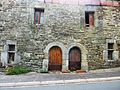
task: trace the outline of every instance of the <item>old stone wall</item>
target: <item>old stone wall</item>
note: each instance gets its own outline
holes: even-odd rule
[[[4,47],[6,40],[10,40],[18,42],[17,43],[17,53],[21,56],[21,60],[22,64],[26,65],[33,69],[33,70],[37,71],[42,68],[43,68],[43,63],[47,56],[48,57],[44,51],[47,45],[54,42],[59,42],[63,44],[66,49],[73,44],[80,44],[85,47],[87,54],[86,53],[86,58],[88,65],[89,69],[106,68],[105,62],[106,62],[103,58],[104,54],[103,52],[106,48],[106,39],[111,39],[116,40],[117,43],[120,44],[120,8],[118,7],[97,7],[93,9],[95,12],[95,27],[93,28],[86,28],[85,25],[85,16],[86,6],[63,5],[62,5],[47,3],[42,3],[36,0],[31,0],[28,2],[27,0],[19,1],[20,2],[13,0],[1,0],[0,3],[0,53],[4,51]],[[34,25],[34,8],[44,8],[44,18],[43,22],[39,25]],[[120,62],[117,62],[117,67],[118,65],[119,67]],[[84,48],[82,52],[84,58]],[[116,65],[112,65],[109,67],[115,67]],[[66,54],[65,59],[67,59],[68,58]]]
[[[91,49],[93,53],[94,54],[90,56],[93,57],[94,55],[94,58],[91,58],[91,60],[89,64],[91,65],[88,65],[92,68],[102,68],[111,67],[120,66],[120,59],[119,57],[118,61],[113,62],[113,64],[109,65],[111,64],[106,65],[105,62],[106,64],[106,60],[104,60],[105,53],[104,55],[103,51],[107,49],[107,44],[106,40],[108,39],[117,41],[115,42],[117,43],[115,44],[119,44],[120,38],[120,18],[119,20],[120,14],[119,15],[120,8],[118,7],[103,7],[99,9],[96,12],[96,30],[94,34],[94,37],[92,37],[93,41],[91,41],[95,43],[91,44],[91,45],[96,46],[94,47],[89,49],[91,53]],[[117,49],[115,50],[118,51],[120,50],[117,50],[118,46],[117,48],[117,45],[116,45],[113,47]],[[89,53],[88,57],[90,55]],[[88,61],[90,60],[89,58]]]

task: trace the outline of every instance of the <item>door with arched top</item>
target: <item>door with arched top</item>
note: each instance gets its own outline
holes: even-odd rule
[[[81,52],[79,48],[78,47],[74,47],[70,49],[69,54],[69,70],[73,71],[77,70],[80,70],[81,68]]]
[[[61,71],[62,69],[62,51],[60,47],[56,46],[52,47],[49,51],[49,65],[48,70],[51,71]]]

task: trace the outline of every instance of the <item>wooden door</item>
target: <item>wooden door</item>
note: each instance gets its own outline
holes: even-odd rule
[[[61,71],[62,69],[62,53],[61,48],[60,48],[56,46],[55,46],[51,48],[49,52],[49,66],[48,70],[51,71]]]
[[[69,55],[69,70],[73,71],[78,70],[82,69],[81,68],[81,52],[79,48],[75,47],[74,47],[70,50]]]

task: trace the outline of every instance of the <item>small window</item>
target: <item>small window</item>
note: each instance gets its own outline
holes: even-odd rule
[[[114,48],[114,43],[108,43],[108,60],[113,60],[113,56]]]
[[[115,49],[113,48],[114,44],[115,43],[108,43],[108,49]]]
[[[15,45],[11,45],[13,44],[9,45],[8,46],[9,50],[8,48],[8,63],[10,63],[14,62],[15,54]]]
[[[10,63],[14,62],[15,53],[9,52],[8,55],[8,63]]]
[[[108,60],[113,60],[113,50],[108,50]]]
[[[35,8],[34,17],[34,23],[37,24],[41,24],[42,20],[43,22],[44,9],[39,8]]]
[[[93,27],[94,25],[94,12],[85,12],[85,19],[86,27]]]
[[[9,51],[15,51],[15,45],[9,45]]]

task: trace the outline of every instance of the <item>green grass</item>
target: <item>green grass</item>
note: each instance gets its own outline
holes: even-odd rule
[[[19,66],[14,66],[12,67],[7,67],[5,70],[5,74],[8,75],[15,75],[27,73],[31,71],[31,70],[25,67]]]

